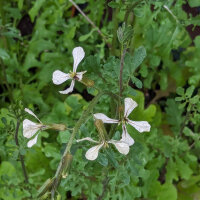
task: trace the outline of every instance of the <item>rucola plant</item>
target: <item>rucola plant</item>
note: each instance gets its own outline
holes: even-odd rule
[[[103,90],[94,86],[94,82],[84,77],[86,72],[86,71],[81,72],[77,72],[77,67],[84,57],[85,53],[82,47],[77,47],[73,49],[72,53],[74,61],[73,68],[73,72],[65,73],[59,70],[54,71],[52,77],[53,83],[57,85],[61,84],[66,81],[72,79],[70,87],[63,91],[58,91],[62,94],[67,94],[73,91],[76,81],[82,82],[84,84],[89,87],[93,87],[99,92],[93,99],[88,106],[86,110],[83,111],[82,115],[77,122],[75,126],[71,129],[72,131],[70,138],[65,148],[65,150],[54,177],[47,180],[44,184],[39,190],[38,196],[44,195],[47,191],[51,191],[51,198],[54,199],[55,193],[60,182],[62,178],[67,178],[72,160],[71,147],[75,140],[78,132],[82,124],[86,123],[87,119],[93,115],[94,123],[98,131],[99,141],[96,141],[89,137],[84,138],[76,140],[76,142],[89,141],[95,143],[96,145],[92,147],[87,151],[85,155],[86,159],[93,161],[98,157],[99,151],[102,148],[108,148],[109,144],[113,144],[120,153],[124,155],[128,155],[130,146],[134,145],[134,140],[129,134],[126,127],[128,124],[135,128],[139,132],[149,132],[151,127],[147,121],[134,121],[129,119],[128,116],[130,115],[134,108],[136,108],[138,104],[131,98],[127,97],[125,98],[122,96],[123,92],[123,87],[122,82],[124,57],[127,50],[127,45],[125,50],[123,50],[122,53],[119,78],[119,95],[106,90]],[[60,130],[64,130],[69,129],[66,125],[60,124],[51,124],[47,125],[40,121],[36,115],[29,109],[25,107],[25,111],[36,118],[40,123],[36,123],[26,119],[23,122],[23,136],[31,140],[26,144],[29,148],[36,144],[38,136],[37,132],[40,130],[53,129]],[[93,110],[95,106],[103,95],[108,95],[117,99],[118,103],[119,103],[117,113],[119,119],[112,119],[108,117],[103,113],[99,113],[93,114]],[[104,128],[104,123],[122,125],[122,131],[120,140],[116,140],[112,139],[112,135],[108,134],[105,127]],[[124,105],[121,103],[124,98]]]

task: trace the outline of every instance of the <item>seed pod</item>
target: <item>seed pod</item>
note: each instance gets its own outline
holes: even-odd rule
[[[63,159],[64,165],[64,166],[62,174],[62,177],[65,178],[67,177],[71,164],[71,163],[73,159],[73,158],[72,154],[68,153],[67,154]]]
[[[83,77],[81,81],[82,83],[88,87],[90,87],[94,86],[94,81],[89,79],[85,77]]]
[[[49,125],[48,125],[50,129],[58,130],[59,131],[63,131],[67,129],[67,126],[63,124],[51,124]]]
[[[47,191],[51,190],[54,180],[54,178],[50,179],[51,178],[47,179],[43,185],[39,188],[37,197],[40,197],[44,195]]]
[[[96,119],[94,123],[98,131],[101,141],[105,141],[107,139],[105,139],[107,136],[107,132],[105,128],[102,120],[98,119]]]

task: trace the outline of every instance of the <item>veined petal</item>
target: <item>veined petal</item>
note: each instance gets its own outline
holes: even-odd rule
[[[124,117],[126,117],[127,118],[133,110],[136,106],[137,107],[138,104],[133,100],[130,98],[125,98],[124,103],[125,108],[124,111]]]
[[[96,143],[100,143],[96,141],[89,137],[85,137],[87,138],[84,138],[76,140],[78,142],[85,141],[85,140]]]
[[[84,58],[85,54],[85,53],[82,47],[78,47],[74,48],[72,53],[73,55],[74,61],[73,68],[73,72],[76,72],[78,66],[82,59]]]
[[[115,146],[120,153],[126,155],[129,153],[129,145],[126,143],[122,141],[111,140],[109,141],[108,142],[108,143],[112,143],[114,146],[115,144]]]
[[[83,76],[83,74],[84,74],[88,71],[85,71],[81,72],[77,72],[76,74],[76,78],[77,76],[79,80],[77,81],[81,81]]]
[[[123,132],[122,133],[122,139],[120,141],[124,142],[128,144],[130,146],[134,144],[134,140],[129,134],[127,130],[125,125],[122,125]]]
[[[67,94],[72,92],[75,84],[75,80],[72,80],[71,84],[69,88],[63,91],[58,91],[62,94]]]
[[[128,124],[129,124],[134,127],[134,128],[140,132],[149,132],[151,127],[149,123],[146,121],[133,121],[128,119]]]
[[[35,144],[37,143],[38,135],[38,133],[36,136],[27,143],[27,147],[30,148]]]
[[[105,114],[101,113],[98,113],[94,114],[94,116],[95,118],[103,121],[103,123],[112,123],[110,124],[115,123],[119,123],[119,120],[112,119],[106,116]]]
[[[39,120],[39,119],[30,109],[26,108],[25,107],[25,111],[36,118],[41,124],[43,123]]]
[[[27,119],[26,118],[23,122],[23,136],[27,138],[31,138],[39,129],[40,131],[40,129],[42,125],[40,124],[35,123]]]
[[[66,81],[66,80],[71,79],[70,74],[62,72],[63,71],[57,70],[53,72],[52,80],[54,84],[59,85]]]
[[[95,146],[91,148],[86,152],[85,157],[89,160],[95,160],[98,156],[98,155],[100,148],[105,144],[103,143],[100,144]]]

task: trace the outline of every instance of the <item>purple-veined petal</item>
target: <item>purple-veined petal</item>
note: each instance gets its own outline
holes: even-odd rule
[[[75,84],[75,80],[72,80],[70,87],[63,91],[58,91],[62,94],[67,94],[72,92]]]
[[[133,121],[128,119],[128,124],[129,124],[134,127],[134,128],[140,132],[149,132],[151,127],[149,123],[146,121]]]
[[[130,146],[134,144],[134,140],[129,134],[127,130],[125,125],[122,125],[123,132],[122,133],[122,139],[120,141],[124,142],[128,144]]]
[[[85,53],[82,47],[77,47],[75,48],[74,48],[72,52],[74,61],[73,68],[73,72],[76,72],[78,66],[82,59],[84,58],[85,54]]]
[[[114,146],[115,144],[115,146],[120,153],[126,155],[129,153],[129,145],[126,143],[122,141],[111,140],[109,141],[108,142],[108,143],[112,143]]]
[[[25,107],[25,111],[36,118],[41,124],[43,123],[39,120],[39,119],[30,109],[26,108]]]
[[[85,71],[81,72],[77,72],[76,74],[76,78],[77,76],[79,80],[77,81],[81,81],[83,76],[83,74],[84,74],[88,71]]]
[[[138,104],[136,102],[130,98],[125,98],[124,103],[125,108],[124,111],[124,117],[127,118],[133,110],[136,106],[137,107]]]
[[[37,143],[38,135],[38,133],[36,136],[27,143],[27,147],[30,148],[35,144]]]
[[[100,144],[95,146],[91,148],[86,152],[85,157],[89,160],[95,160],[98,156],[98,155],[100,148],[105,144],[103,143]]]
[[[85,140],[96,143],[100,143],[96,141],[89,137],[85,137],[87,138],[84,138],[76,140],[78,142],[85,141]]]
[[[35,123],[27,119],[26,118],[23,122],[23,136],[27,138],[31,138],[37,131],[39,131],[42,125],[40,124]]]
[[[105,115],[106,114],[101,113],[98,113],[94,114],[94,116],[95,118],[103,121],[103,123],[112,123],[110,124],[115,123],[119,123],[119,120],[113,119],[110,118]]]
[[[52,80],[54,84],[59,85],[68,80],[69,79],[71,79],[70,74],[62,72],[63,71],[57,70],[53,72]]]

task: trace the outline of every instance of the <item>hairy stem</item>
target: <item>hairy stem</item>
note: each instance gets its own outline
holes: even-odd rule
[[[113,13],[112,20],[113,18],[113,31],[112,46],[111,51],[112,55],[115,55],[115,52],[117,44],[117,36],[118,22],[117,13],[118,15],[119,10],[117,7]]]
[[[81,14],[92,26],[92,27],[96,29],[99,34],[103,39],[110,49],[111,46],[108,42],[107,44],[107,40],[103,33],[101,31],[89,17],[83,12],[80,8],[73,0],[69,0]]]
[[[73,143],[73,141],[77,133],[81,126],[88,118],[92,112],[94,107],[97,103],[102,95],[106,93],[107,92],[99,92],[97,96],[95,96],[93,100],[91,102],[86,110],[85,110],[80,118],[76,124],[74,128],[68,143],[66,147],[61,160],[58,167],[55,175],[55,179],[52,186],[51,195],[51,199],[53,200],[55,195],[55,192],[58,186],[61,179],[62,174],[63,170],[66,167],[63,165],[68,165],[68,163],[65,158],[66,158],[67,154],[71,153],[70,152],[71,147]],[[67,171],[64,173],[68,173]],[[68,168],[69,170],[69,167]]]
[[[28,175],[27,174],[25,165],[24,160],[24,156],[19,153],[19,156],[22,168],[23,174],[25,179],[25,183],[28,183]],[[15,134],[15,142],[18,147],[20,147],[18,139],[18,134],[20,123],[19,119],[17,122]]]
[[[123,72],[124,62],[124,58],[126,53],[126,49],[125,48],[122,52],[121,56],[120,67],[120,71],[119,86],[120,89],[119,90],[119,96],[122,97],[123,87]]]

